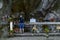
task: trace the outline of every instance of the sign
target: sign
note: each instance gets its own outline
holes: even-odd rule
[[[36,22],[36,19],[35,18],[31,18],[30,21],[31,22]]]

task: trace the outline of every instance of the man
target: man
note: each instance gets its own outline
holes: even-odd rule
[[[19,20],[20,20],[19,23],[20,33],[23,33],[24,31],[24,20],[22,16],[21,14]]]

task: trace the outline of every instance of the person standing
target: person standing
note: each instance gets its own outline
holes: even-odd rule
[[[24,19],[22,15],[20,15],[19,22],[20,33],[23,33],[24,31]]]

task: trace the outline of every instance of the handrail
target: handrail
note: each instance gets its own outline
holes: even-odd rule
[[[30,25],[37,24],[60,24],[60,22],[28,22],[23,24],[32,24]],[[7,24],[0,24],[3,25],[9,25]]]
[[[24,23],[27,24],[33,24],[31,25],[37,24],[35,25],[40,24],[60,24],[60,22],[33,22],[29,23]]]

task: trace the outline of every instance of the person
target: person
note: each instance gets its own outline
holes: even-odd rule
[[[32,28],[32,32],[35,33],[39,33],[39,31],[37,27],[37,25],[34,25]],[[36,22],[36,18],[32,17],[30,20],[30,24],[31,22],[34,23]]]
[[[22,15],[20,15],[19,22],[20,33],[23,33],[24,31],[24,19]]]

